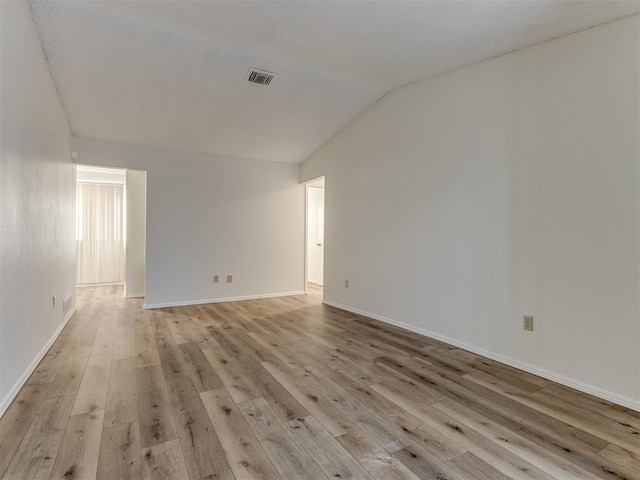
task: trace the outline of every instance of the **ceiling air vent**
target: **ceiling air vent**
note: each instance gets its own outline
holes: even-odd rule
[[[268,86],[271,82],[275,76],[275,73],[270,72],[257,69],[251,68],[249,72],[248,81],[252,83]]]

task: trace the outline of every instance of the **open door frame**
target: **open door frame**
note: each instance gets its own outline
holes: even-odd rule
[[[325,188],[325,181],[324,177],[320,177],[305,184],[305,240],[304,238],[305,245],[304,252],[305,250],[304,272],[305,292],[308,292],[309,277],[310,265],[309,266],[310,258],[310,240],[309,236],[310,226],[310,192],[312,188]],[[322,272],[324,278],[324,238],[321,239],[323,251],[322,258]],[[322,227],[322,231],[324,231],[324,208],[323,210]]]

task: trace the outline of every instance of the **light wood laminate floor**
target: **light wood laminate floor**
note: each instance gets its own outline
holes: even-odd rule
[[[310,295],[142,311],[140,299],[124,299],[118,287],[98,287],[78,290],[78,310],[0,421],[0,477],[13,480],[52,479],[315,479],[544,479],[640,479],[640,418],[639,414],[467,352],[385,324],[320,304],[321,291],[314,286]]]

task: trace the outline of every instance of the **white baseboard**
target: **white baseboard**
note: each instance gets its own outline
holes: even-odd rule
[[[98,283],[78,284],[77,283],[76,288],[95,287],[104,287],[109,286],[120,285],[124,286],[125,284],[122,282],[109,282],[105,283]]]
[[[166,303],[144,304],[143,307],[145,309],[164,308],[168,307],[185,306],[205,304],[229,302],[256,299],[272,298],[276,297],[300,295],[306,294],[306,291],[297,291],[293,292],[287,292],[267,294],[263,294],[243,296],[222,298],[206,299],[189,301],[171,302]]]
[[[19,392],[53,344],[76,311],[75,306],[66,316],[61,324],[40,351],[26,370],[10,390],[0,403],[0,417],[2,417]]]
[[[330,301],[324,300],[325,304],[387,323],[468,351],[541,377],[611,402],[636,411],[640,412],[640,401],[626,396],[620,395],[545,369],[507,357],[455,339],[445,336],[399,321],[352,307]]]
[[[128,293],[124,295],[124,298],[143,298],[145,297],[145,293]]]

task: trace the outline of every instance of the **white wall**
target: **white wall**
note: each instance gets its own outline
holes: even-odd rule
[[[146,289],[145,305],[154,306],[219,301],[225,299],[304,292],[304,187],[298,183],[299,165],[222,158],[206,155],[74,138],[74,147],[79,153],[78,163],[143,170],[147,172]],[[213,284],[213,274],[220,274],[220,283]],[[226,284],[226,274],[233,274],[233,283]]]
[[[319,285],[323,285],[324,248],[323,225],[319,224],[324,221],[324,187],[319,187],[309,186],[307,189],[307,280]]]
[[[126,224],[125,297],[144,297],[145,287],[146,207],[146,171],[126,170],[125,198],[126,218]]]
[[[0,2],[0,33],[1,54],[0,95],[2,99],[0,130],[0,249],[0,414],[4,411],[46,350],[65,320],[64,304],[66,299],[67,319],[73,311],[75,302],[75,172],[70,159],[71,139],[67,121],[50,75],[26,2]],[[57,305],[53,307],[52,296],[57,296]]]
[[[325,301],[387,319],[628,405],[640,410],[639,221],[639,17],[633,17],[444,74],[394,91],[354,121],[302,165],[301,181],[326,176],[325,255]],[[535,332],[522,330],[522,314],[535,315]],[[344,278],[350,279],[350,288],[344,288]]]

